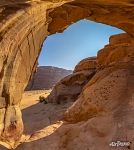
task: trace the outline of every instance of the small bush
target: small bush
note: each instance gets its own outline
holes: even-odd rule
[[[41,104],[43,101],[45,105],[46,104],[48,103],[45,97],[43,96],[39,96],[39,100]]]

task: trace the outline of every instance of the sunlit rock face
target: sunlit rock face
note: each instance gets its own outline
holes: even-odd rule
[[[132,119],[134,112],[134,100],[133,96],[134,90],[134,82],[133,84],[134,76],[134,49],[133,51],[134,46],[133,39],[126,34],[119,34],[121,35],[112,36],[110,39],[110,44],[106,46],[98,52],[97,61],[98,69],[97,67],[97,72],[84,88],[80,96],[72,106],[68,110],[65,114],[65,119],[70,122],[78,122],[82,121],[86,122],[79,128],[80,135],[84,133],[89,135],[90,139],[86,139],[89,144],[92,141],[96,142],[90,147],[91,150],[95,148],[100,147],[105,150],[107,150],[109,145],[110,141],[118,141],[116,140],[124,141],[126,140],[132,142],[133,140],[134,128],[133,130],[134,124],[134,119]],[[87,131],[81,131],[85,123],[84,129]],[[133,144],[131,144],[131,148],[133,149]],[[79,136],[78,141],[82,138]],[[72,132],[76,132],[74,128]]]
[[[134,62],[133,55],[134,57],[133,48],[133,39],[127,34],[119,34],[121,35],[112,36],[110,39],[110,43],[98,52],[97,59],[97,69],[95,74],[90,80],[84,87],[79,97],[76,101],[67,111],[64,118],[67,122],[59,128],[51,135],[44,138],[23,144],[18,147],[17,150],[22,150],[30,148],[36,150],[40,147],[43,150],[44,148],[50,150],[88,150],[86,149],[95,150],[99,149],[106,150],[111,150],[110,143],[113,141],[126,141],[131,142],[131,145],[123,149],[134,149],[133,139],[134,131],[134,121],[133,117],[134,111],[134,100],[133,96],[134,90],[134,72],[133,70],[134,66]],[[64,79],[68,85],[70,84],[69,80]],[[129,52],[129,55],[126,55],[126,48]],[[86,62],[85,60],[78,63]]]
[[[126,123],[130,122],[130,116],[132,115],[131,110],[133,107],[132,91],[133,87],[133,47],[134,25],[134,4],[132,0],[110,0],[112,1],[104,0],[75,0],[73,1],[69,0],[61,1],[47,0],[49,1],[41,0],[30,1],[26,0],[11,1],[9,0],[1,0],[0,3],[0,117],[0,139],[14,144],[15,141],[18,141],[23,131],[23,127],[21,117],[21,113],[19,109],[19,105],[23,91],[36,67],[37,61],[44,39],[49,35],[54,33],[63,31],[69,25],[81,19],[87,19],[111,25],[122,29],[128,33],[128,38],[111,38],[111,44],[98,53],[98,72],[88,84],[77,102],[68,111],[65,118],[69,121],[77,121],[85,120],[97,116],[100,112],[105,114],[108,110],[112,112],[120,118],[117,114],[122,114],[120,113],[129,114],[124,125],[131,127]],[[74,113],[77,110],[81,110],[78,119]],[[106,94],[106,97],[102,98],[103,93],[109,92],[109,96]],[[88,107],[87,103],[89,103],[91,107]],[[101,93],[98,89],[102,89]],[[83,94],[86,97],[82,97]],[[115,95],[113,100],[113,95]]]
[[[88,58],[87,58],[79,62],[75,67],[74,72],[73,70],[74,73],[82,71],[90,71],[96,69],[96,57],[90,57]]]
[[[83,88],[91,78],[92,78],[96,71],[96,58],[90,58],[90,57],[81,61],[76,67],[73,74],[67,76],[57,83],[48,97],[48,102],[59,103],[57,104],[66,103],[70,101],[75,101],[77,99],[81,92]]]
[[[134,49],[134,44],[132,39],[126,34],[119,34],[121,35],[112,36],[110,39],[110,44],[106,46],[101,50],[98,52],[97,59],[97,72],[84,88],[81,94],[81,95],[74,105],[70,108],[66,114],[66,119],[71,121],[78,121],[87,120],[90,118],[94,117],[99,114],[120,109],[121,105],[118,109],[118,105],[132,101],[132,87],[133,85],[129,78],[133,78],[134,52],[133,47]],[[130,105],[127,106],[130,107]]]

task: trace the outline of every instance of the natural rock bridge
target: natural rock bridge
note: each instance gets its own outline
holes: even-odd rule
[[[105,145],[105,143],[115,138],[121,137],[123,141],[126,136],[129,141],[133,141],[134,129],[134,95],[133,97],[134,89],[134,0],[63,0],[5,0],[1,0],[0,3],[0,139],[2,142],[9,143],[13,145],[19,141],[23,132],[23,125],[20,108],[20,102],[22,94],[37,65],[37,60],[42,47],[42,43],[47,36],[57,32],[61,32],[71,24],[82,19],[87,19],[106,24],[119,28],[125,31],[126,33],[111,37],[110,42],[105,48],[99,51],[97,58],[97,72],[91,81],[84,88],[82,94],[73,106],[65,113],[65,119],[70,122],[74,122],[87,121],[79,128],[90,128],[89,131],[91,143],[95,136],[96,138],[97,146],[95,149],[101,145],[102,149],[108,149]],[[95,116],[95,119],[87,120]],[[96,127],[92,127],[94,123]]]

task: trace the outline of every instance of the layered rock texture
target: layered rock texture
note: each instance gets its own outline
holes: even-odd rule
[[[49,66],[41,66],[39,67],[38,67],[36,72],[33,76],[25,90],[27,91],[32,90],[41,90],[45,89],[47,90],[53,88],[54,86],[59,80],[72,73],[72,71],[70,70],[68,70],[60,68]]]
[[[122,105],[126,107],[128,107],[124,105],[130,100],[132,100],[132,95],[131,91],[133,91],[133,84],[131,80],[129,79],[133,77],[133,59],[134,55],[133,44],[133,38],[130,37],[126,34],[121,34],[116,36],[112,36],[110,39],[110,44],[108,45],[103,49],[98,52],[97,61],[97,72],[84,88],[81,94],[81,95],[74,105],[70,108],[66,114],[66,119],[72,121],[78,121],[87,120],[91,117],[95,116],[101,113],[109,112],[113,112],[116,113],[116,112],[121,106],[118,108],[118,105]],[[124,110],[129,108],[122,108]],[[116,114],[114,115],[118,115],[120,114]]]
[[[77,99],[81,92],[83,87],[87,84],[88,81],[92,78],[96,71],[96,59],[95,57],[93,58],[88,58],[81,61],[75,68],[74,73],[64,78],[59,82],[56,85],[53,89],[49,96],[47,98],[48,102],[56,103],[58,104],[62,103],[66,103],[70,101],[75,101]]]
[[[132,37],[125,33],[111,37],[109,45],[106,45],[103,49],[99,51],[96,60],[96,65],[97,65],[95,73],[92,78],[90,78],[88,82],[84,87],[80,95],[69,109],[65,112],[64,117],[65,122],[58,122],[33,135],[23,144],[18,147],[17,150],[25,150],[29,148],[36,150],[40,147],[41,150],[45,149],[52,150],[86,150],[88,149],[93,150],[97,150],[98,148],[102,150],[111,150],[110,143],[113,141],[126,141],[132,143],[128,146],[124,146],[124,150],[130,149],[133,150],[134,148],[133,138],[134,132],[134,100],[133,96],[134,90],[134,58],[134,43]],[[76,67],[82,69],[81,64],[83,64],[82,66],[86,66],[85,64],[88,59],[88,64],[95,60],[90,60],[89,58],[80,62]],[[65,89],[70,86],[70,82],[71,77],[70,76],[63,79],[63,83],[66,83]],[[57,89],[64,88],[58,85],[62,84],[62,79],[56,86]],[[57,131],[50,135],[51,131],[55,127]],[[58,90],[59,94],[63,93],[62,90]],[[44,133],[50,134],[46,137],[47,136],[42,134]],[[64,97],[60,100],[64,102]],[[75,76],[78,72],[72,74]],[[122,149],[122,147],[117,147],[118,149]],[[70,87],[71,91],[73,91]]]
[[[83,135],[87,135],[83,145],[85,146],[84,149],[90,148],[91,149],[101,149],[108,150],[110,149],[109,144],[112,141],[127,141],[131,142],[131,146],[124,149],[134,149],[133,137],[134,133],[134,119],[132,119],[134,114],[134,100],[133,96],[134,90],[134,82],[133,84],[134,74],[134,42],[132,37],[125,34],[121,34],[116,36],[112,36],[110,39],[110,43],[103,49],[98,52],[97,61],[97,72],[84,88],[80,96],[77,100],[73,105],[73,106],[69,108],[65,115],[65,119],[70,122],[79,122],[84,121],[78,128],[77,124],[71,133],[73,136],[76,132],[80,134],[77,136],[75,136],[77,140],[72,144],[70,140],[70,145],[65,148],[71,148],[75,142],[79,142]],[[88,147],[85,143],[89,143]],[[78,147],[82,149],[82,146]]]
[[[81,19],[87,19],[103,23],[117,27],[124,30],[127,34],[118,35],[110,39],[110,44],[98,53],[97,60],[97,72],[95,75],[84,88],[80,96],[70,109],[66,112],[65,117],[66,121],[76,122],[83,121],[83,122],[69,126],[64,135],[60,136],[62,139],[59,146],[55,142],[55,146],[52,144],[51,150],[62,149],[66,149],[74,150],[72,149],[94,150],[98,149],[109,150],[109,142],[113,140],[128,140],[133,143],[134,127],[134,122],[133,118],[134,110],[134,100],[133,96],[134,82],[134,62],[133,64],[134,56],[134,4],[133,0],[71,0],[21,0],[1,0],[0,3],[0,136],[1,144],[6,143],[13,147],[17,144],[23,132],[23,126],[19,104],[24,90],[30,78],[36,67],[37,61],[44,39],[49,35],[57,32],[61,32],[69,25]],[[82,144],[75,144],[81,141],[82,141]],[[133,144],[129,148],[134,149]]]
[[[96,62],[96,57],[88,57],[90,58],[85,58],[85,59],[80,61],[75,67],[74,72],[73,70],[74,73],[82,71],[95,71],[97,66],[95,65],[97,65]]]

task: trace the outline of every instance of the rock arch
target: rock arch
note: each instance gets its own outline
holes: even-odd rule
[[[6,0],[2,0],[0,3],[0,68],[0,132],[1,136],[0,137],[1,141],[6,141],[12,143],[19,140],[22,134],[23,130],[23,125],[21,117],[21,113],[19,107],[20,102],[22,93],[29,79],[34,71],[36,67],[38,57],[44,40],[48,35],[53,34],[57,32],[62,32],[66,27],[75,22],[81,19],[89,19],[94,21],[103,23],[117,27],[122,29],[125,31],[133,38],[134,34],[134,5],[133,1],[129,0],[114,0],[110,1],[106,0],[63,0],[65,1],[57,0],[48,0],[50,1],[40,0],[31,1],[25,0],[14,1]]]

